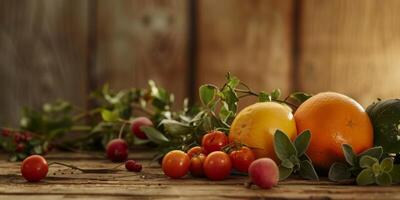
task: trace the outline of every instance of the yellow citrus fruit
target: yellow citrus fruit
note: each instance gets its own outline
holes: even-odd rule
[[[371,123],[367,114],[362,106],[354,100],[342,94],[331,92],[324,92],[316,95],[305,101],[297,110],[294,115],[296,122],[298,132],[300,133],[305,130],[311,130],[311,139],[307,154],[311,159],[314,165],[321,169],[328,169],[335,162],[339,161],[343,162],[345,159],[342,150],[342,144],[349,144],[357,154],[373,146],[373,129]]]
[[[232,123],[229,135],[230,142],[239,142],[251,148],[255,154],[257,158],[264,157],[268,157],[276,161],[277,161],[273,146],[274,132],[278,129],[285,133],[293,140],[297,134],[295,120],[290,108],[288,106],[273,102],[260,102],[249,106],[240,111]]]

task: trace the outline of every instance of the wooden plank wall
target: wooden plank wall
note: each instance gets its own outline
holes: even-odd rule
[[[16,123],[22,105],[37,106],[44,102],[60,97],[85,108],[87,92],[106,83],[117,89],[135,86],[144,87],[148,79],[153,79],[174,93],[180,103],[185,96],[193,96],[197,87],[203,83],[222,84],[224,73],[231,71],[257,90],[269,90],[278,87],[286,94],[297,89],[314,93],[329,90],[343,92],[367,105],[377,97],[386,98],[400,96],[400,87],[395,86],[400,82],[400,20],[400,2],[396,0],[350,0],[251,0],[247,1],[235,0],[192,0],[122,0],[118,1],[96,0],[73,1],[63,0],[46,0],[28,1],[0,0],[0,90],[4,96],[0,100],[0,124]]]
[[[20,112],[22,106],[38,106],[47,101],[61,98],[69,100],[81,107],[86,108],[87,80],[87,43],[88,33],[87,19],[88,1],[50,0],[21,0],[17,1],[11,0],[0,0],[0,90],[2,95],[0,99],[0,122],[1,126],[13,125],[17,123]]]
[[[301,17],[300,45],[299,78],[298,89],[316,93],[320,91],[329,90],[342,92],[355,98],[365,105],[369,104],[378,97],[385,98],[393,98],[400,97],[400,12],[400,1],[394,0],[354,0],[350,1],[344,0],[307,0],[302,2],[301,9]]]
[[[290,90],[291,84],[291,51],[292,39],[291,35],[292,21],[292,4],[291,0],[287,0],[277,1],[273,0],[259,1],[251,1],[251,3],[244,3],[240,0],[224,0],[220,1],[208,0],[198,1],[198,21],[197,26],[198,34],[197,41],[198,45],[197,52],[197,86],[206,83],[214,83],[218,85],[222,85],[224,81],[223,77],[228,71],[238,76],[245,82],[256,90],[264,90],[269,91],[275,88],[280,88],[286,93]]]

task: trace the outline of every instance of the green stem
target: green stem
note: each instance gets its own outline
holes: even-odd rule
[[[120,129],[118,137],[120,140],[122,137],[122,136],[125,126],[127,123],[123,123]]]
[[[67,167],[73,169],[78,170],[82,172],[86,171],[76,166],[72,165],[59,162],[52,162],[48,164],[48,166],[55,165],[59,165]]]
[[[73,121],[78,121],[86,117],[86,116],[90,116],[98,113],[101,112],[101,108],[97,108],[87,111],[84,112],[77,115],[72,118]]]
[[[80,125],[76,125],[71,127],[71,131],[84,132],[92,130],[92,127],[90,126]]]

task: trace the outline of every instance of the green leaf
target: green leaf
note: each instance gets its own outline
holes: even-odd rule
[[[172,135],[179,135],[186,134],[191,132],[191,128],[188,125],[178,121],[169,119],[165,119],[160,122],[160,125],[163,125],[166,132]]]
[[[279,166],[279,181],[285,180],[287,178],[292,174],[293,170],[293,168],[288,168],[281,166]]]
[[[146,144],[150,142],[150,140],[146,140],[148,139],[144,140],[137,137],[135,137],[134,140],[134,145],[137,146]]]
[[[293,155],[297,156],[297,152],[295,147],[288,136],[286,134],[279,130],[276,130],[274,136],[274,149],[277,156],[280,160],[289,159]]]
[[[286,168],[293,168],[294,166],[294,164],[289,160],[291,159],[285,159],[281,161],[281,166],[285,167]]]
[[[104,109],[101,112],[102,119],[107,122],[114,122],[118,120],[119,118],[119,117],[118,113],[114,112]]]
[[[145,132],[146,135],[149,139],[150,140],[158,144],[162,143],[169,142],[169,139],[164,136],[163,134],[153,127],[148,127],[142,126],[140,129]]]
[[[201,101],[204,106],[209,107],[213,106],[215,101],[218,90],[216,86],[208,84],[200,86],[199,91],[199,96]]]
[[[225,122],[229,123],[230,124],[233,119],[234,115],[234,113],[233,112],[229,110],[229,108],[228,104],[224,101],[222,103],[221,109],[219,113],[220,118]]]
[[[388,158],[390,157],[383,159],[381,162],[380,166],[382,170],[382,171],[386,172],[390,172],[393,168],[393,162],[392,158]]]
[[[310,143],[311,136],[311,132],[308,130],[305,131],[301,133],[301,134],[297,136],[294,142],[294,144],[297,150],[297,155],[300,156],[304,154],[308,148],[308,147]]]
[[[356,181],[358,185],[369,185],[375,183],[375,179],[374,174],[372,170],[373,169],[368,168],[363,170],[357,175]]]
[[[346,160],[351,166],[355,166],[357,162],[357,158],[351,146],[347,144],[343,144],[342,147],[343,152]]]
[[[259,93],[258,97],[258,101],[261,102],[268,102],[272,100],[272,99],[271,95],[263,91]]]
[[[392,182],[395,184],[400,183],[400,165],[394,165],[392,171],[391,169],[390,174],[392,178]]]
[[[379,163],[379,162],[376,158],[369,156],[363,156],[362,158],[361,156],[360,163],[360,167],[363,168],[368,168],[372,167],[375,163]]]
[[[296,93],[292,93],[289,97],[289,98],[294,100],[298,102],[300,104],[302,103],[311,97],[313,96],[311,95],[306,93],[300,92],[294,92]]]
[[[39,155],[43,153],[43,151],[42,146],[38,145],[39,146],[35,146],[33,150],[35,154],[39,154]]]
[[[240,82],[240,81],[237,77],[233,76],[228,72],[225,77],[227,81],[226,85],[227,83],[227,87],[228,86],[232,88],[236,88]]]
[[[390,186],[392,183],[392,178],[390,174],[386,172],[384,172],[382,173],[376,177],[376,183],[381,186]]]
[[[336,162],[331,165],[328,175],[329,180],[334,181],[339,181],[349,179],[351,178],[351,173],[347,165],[344,163],[343,163]]]
[[[366,150],[357,156],[360,158],[365,155],[367,155],[375,158],[379,160],[381,157],[383,153],[383,148],[379,146],[380,147],[374,147],[367,150]]]
[[[311,162],[307,160],[304,160],[300,162],[300,168],[299,175],[303,178],[305,179],[316,180],[318,181],[319,179],[317,174]]]
[[[280,96],[281,96],[281,92],[279,88],[276,89],[275,89],[271,92],[271,96],[272,100],[279,100]]]
[[[224,89],[221,93],[222,99],[227,103],[229,110],[233,112],[235,114],[237,111],[237,104],[239,100],[239,99],[236,93],[232,87],[228,86],[224,88]]]

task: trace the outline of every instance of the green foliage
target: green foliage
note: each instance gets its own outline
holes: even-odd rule
[[[346,181],[355,177],[361,172],[363,168],[361,165],[360,161],[363,157],[367,156],[376,160],[378,160],[382,157],[383,151],[382,147],[374,147],[363,152],[358,155],[355,154],[351,146],[347,144],[343,144],[342,147],[343,152],[345,156],[346,162],[347,163],[340,163],[336,162],[331,166],[328,174],[328,178],[333,181],[337,182]]]
[[[91,93],[91,104],[95,107],[90,110],[80,110],[65,101],[60,101],[44,104],[41,110],[25,108],[21,122],[21,126],[16,132],[22,131],[33,133],[33,138],[25,143],[24,151],[17,153],[17,146],[12,137],[0,136],[0,147],[10,152],[15,160],[20,159],[33,153],[42,154],[52,146],[68,150],[83,149],[103,149],[109,141],[120,136],[133,145],[147,145],[158,148],[160,158],[167,150],[176,149],[185,150],[200,143],[201,136],[212,130],[220,130],[227,133],[238,111],[238,102],[243,98],[249,96],[257,97],[261,102],[272,101],[289,105],[294,109],[298,107],[286,100],[305,98],[306,94],[300,93],[281,99],[282,95],[280,89],[275,89],[270,92],[254,92],[244,83],[229,73],[225,77],[226,81],[222,87],[209,84],[202,85],[199,89],[199,94],[201,105],[190,105],[186,99],[182,108],[175,112],[172,108],[180,107],[174,104],[174,95],[170,93],[150,80],[147,88],[132,88],[114,92],[106,85]],[[309,177],[309,164],[303,160],[309,160],[304,153],[306,151],[309,139],[306,135],[301,135],[292,145],[294,151],[287,152],[290,156],[283,161],[283,166],[291,170]],[[128,127],[132,120],[139,116],[146,116],[150,118],[155,126],[142,128],[148,139],[144,140],[135,137]],[[72,139],[68,137],[62,137],[67,133],[78,134]],[[298,166],[304,166],[301,170]],[[296,155],[292,155],[296,150]]]
[[[382,157],[383,153],[383,147],[374,147],[363,152],[358,155],[355,155],[350,145],[344,144],[343,143],[342,148],[346,159],[346,163],[334,163],[331,167],[329,173],[329,179],[333,181],[339,182],[343,181],[352,180],[355,178],[356,183],[359,185],[368,185],[375,184],[383,186],[387,186],[396,183],[400,183],[400,168],[398,165],[394,165],[393,158],[389,157]]]
[[[300,175],[303,179],[318,180],[318,176],[313,166],[311,161],[305,153],[309,145],[311,136],[311,132],[307,130],[302,133],[297,137],[293,143],[287,135],[281,131],[277,130],[274,135],[274,149],[277,156],[280,159],[281,163],[279,167],[279,179],[283,180],[289,177],[293,173]]]
[[[385,186],[391,185],[392,183],[392,178],[390,174],[393,168],[393,160],[390,158],[386,158],[381,161],[379,164],[379,160],[373,157],[366,155],[360,159],[360,167],[364,169],[359,173],[356,179],[357,184],[360,185],[366,185],[375,184]]]
[[[377,146],[382,146],[385,153],[400,153],[400,99],[391,99],[389,100],[379,101],[372,104],[368,106],[366,110],[370,118],[373,125],[374,131],[374,144]]]
[[[59,100],[52,103],[48,103],[44,104],[41,110],[39,110],[28,108],[24,108],[22,117],[20,121],[20,126],[22,130],[31,132],[36,133],[47,140],[51,140],[62,136],[69,131],[70,131],[73,125],[72,114],[72,107],[70,103],[63,101]]]

